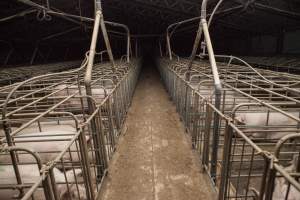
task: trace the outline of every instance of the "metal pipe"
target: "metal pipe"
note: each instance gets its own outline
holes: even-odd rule
[[[274,84],[272,85],[278,86],[290,91],[297,92],[298,92],[297,89],[290,88],[290,85],[291,86],[298,85],[300,82],[298,81],[295,83],[287,85],[281,84],[276,83],[270,80],[265,77],[257,70],[248,63],[242,59],[238,57],[229,55],[215,55],[215,57],[225,58],[229,58],[230,59],[228,65],[230,65],[233,60],[236,60],[242,63],[247,67],[251,69],[253,71],[260,77],[269,83]],[[208,54],[201,54],[202,56],[206,56]],[[287,87],[288,85],[289,87]]]
[[[222,88],[221,84],[214,54],[207,23],[206,18],[206,9],[208,0],[203,0],[202,2],[201,13],[201,19],[199,23],[199,26],[192,53],[188,65],[188,73],[186,79],[187,77],[189,81],[190,72],[194,58],[195,58],[196,54],[201,38],[202,33],[202,29],[203,29],[204,37],[206,43],[209,56],[209,59],[211,66],[213,77],[215,88],[215,107],[219,110],[220,110],[221,100],[221,92]],[[214,123],[213,136],[212,149],[213,147],[211,158],[211,171],[210,171],[212,179],[215,181],[216,177],[217,159],[218,150],[219,138],[219,132],[218,134],[220,124],[219,119],[220,115],[214,115]]]
[[[178,27],[184,24],[195,21],[201,19],[201,16],[197,17],[196,17],[185,20],[178,22],[172,24],[168,26],[167,31],[167,43],[168,47],[167,47],[169,52],[171,52],[171,44],[170,40],[173,34]],[[238,5],[240,6],[237,6],[223,10],[223,11],[216,12],[217,10],[216,8],[214,13],[213,11],[210,15],[209,13],[208,16],[211,16],[211,20],[210,21],[213,19],[213,16],[216,14],[220,14],[230,12],[243,8],[243,5]],[[217,5],[218,7],[220,6],[222,2],[220,4],[220,1]],[[170,30],[173,28],[174,28],[171,33],[170,34]],[[209,26],[210,24],[211,23],[209,21]]]
[[[105,25],[106,24],[123,28],[126,30],[127,34],[127,61],[129,64],[130,60],[130,52],[131,46],[130,31],[128,27],[126,25],[118,23],[108,21],[104,21],[101,5],[100,3],[96,6],[100,6],[101,16],[100,23],[107,50],[108,48],[108,53],[113,70],[115,67],[113,56],[111,49],[111,47],[109,43],[107,31]],[[80,25],[82,25],[82,23],[69,18],[74,18],[83,21],[91,22],[95,20],[94,19],[66,13],[54,11],[49,8],[43,6],[33,2],[29,0],[17,0],[27,5],[40,9],[45,10],[48,14],[52,14],[54,15],[63,17],[63,18],[76,23]]]
[[[35,9],[30,9],[28,10],[22,11],[16,14],[6,17],[0,19],[0,23],[1,22],[7,21],[13,19],[17,17],[22,17],[28,14],[34,13],[38,11]]]
[[[37,42],[37,43],[34,50],[30,61],[30,65],[32,65],[34,62],[38,49],[39,42]]]
[[[135,39],[135,53],[136,59],[138,56],[138,41],[139,40]]]
[[[69,29],[58,33],[52,34],[41,39],[41,41],[43,41],[54,38],[55,37],[60,36],[73,31],[78,29],[81,27],[74,27]]]
[[[130,57],[131,41],[130,31],[128,27],[129,26],[127,26],[123,24],[113,22],[107,21],[105,21],[105,24],[108,24],[112,26],[119,27],[120,27],[126,30],[127,36],[127,63],[131,62],[130,61]]]
[[[84,80],[86,89],[86,92],[87,96],[92,96],[92,90],[91,86],[92,80],[92,71],[94,63],[94,59],[96,52],[96,48],[98,35],[100,26],[101,26],[102,32],[107,49],[108,54],[112,65],[112,69],[114,73],[115,71],[115,67],[114,63],[113,56],[108,38],[108,37],[103,17],[101,5],[101,0],[95,0],[95,7],[96,9],[94,25],[91,44],[90,47],[89,59],[88,62],[85,76]],[[101,164],[101,155],[99,150],[104,147],[102,146],[101,148],[101,138],[96,134],[97,130],[96,131],[97,124],[95,120],[91,120],[91,129],[93,133],[93,141],[95,141],[95,149],[99,149],[95,153],[95,157],[97,165],[98,165],[97,170],[97,175],[100,175],[102,173]],[[90,115],[95,112],[96,108],[91,98],[88,98],[87,103],[88,101],[88,105],[89,113]],[[104,166],[105,168],[108,166]],[[91,191],[92,193],[93,195],[93,191]]]
[[[268,11],[272,11],[282,15],[287,16],[293,18],[299,19],[300,18],[300,14],[298,13],[285,10],[284,10],[277,8],[266,5],[259,3],[254,2],[254,6],[259,9]]]
[[[3,64],[5,65],[3,66],[7,65],[8,62],[10,57],[12,54],[14,50],[15,49],[11,48],[8,53],[5,59]]]
[[[197,33],[194,43],[192,53],[191,53],[189,61],[187,65],[188,69],[188,71],[186,79],[188,81],[190,77],[190,70],[192,66],[192,64],[196,56],[197,50],[201,40],[202,32],[203,30],[202,29],[203,23],[202,25],[202,20],[200,20],[199,25],[197,32]],[[205,18],[204,20],[206,20]]]
[[[8,61],[14,50],[12,43],[2,40],[0,40],[0,42],[5,44],[9,45],[10,49],[3,63],[5,65],[7,65]]]
[[[172,60],[172,53],[170,41],[170,37],[167,31],[167,36],[166,40],[167,44],[167,50],[169,57],[170,60]]]
[[[100,24],[101,12],[99,9],[96,13],[95,17],[94,26],[91,43],[89,52],[87,68],[86,69],[85,79],[85,83],[87,95],[93,96],[92,95],[91,87],[92,75],[92,70],[94,62],[94,58],[96,53],[96,47],[98,35],[99,29]]]
[[[208,27],[210,27],[210,25],[215,14],[218,9],[223,2],[223,0],[220,0],[215,7],[210,16],[208,23]]]
[[[162,46],[161,45],[161,41],[159,39],[159,46],[160,56],[163,57]]]
[[[108,50],[104,50],[99,53],[100,55],[100,60],[102,64],[103,61],[103,54],[108,52],[106,51]]]
[[[106,27],[105,25],[102,11],[98,11],[100,12],[100,24],[102,32],[102,33],[105,43],[109,58],[113,72],[115,72],[115,68],[116,68],[115,66],[114,59],[112,51],[110,44],[110,43],[107,32]]]
[[[57,12],[47,8],[47,7],[41,5],[36,3],[29,0],[17,0],[20,2],[38,9],[39,10],[47,11],[45,12],[48,14],[52,14],[56,16],[58,16],[72,22],[82,26],[82,23],[72,19],[69,17],[75,16],[77,15],[66,14],[68,13]]]

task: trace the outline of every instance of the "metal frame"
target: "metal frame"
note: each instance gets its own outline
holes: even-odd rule
[[[289,128],[288,134],[292,134],[300,131],[299,126],[300,118],[290,114],[290,112],[297,112],[296,106],[300,98],[300,94],[298,90],[299,97],[294,97],[296,91],[291,87],[298,84],[299,76],[291,75],[284,73],[275,73],[271,71],[259,69],[254,70],[247,66],[237,65],[230,62],[218,63],[221,80],[223,86],[221,100],[222,98],[220,109],[217,109],[214,105],[215,100],[213,90],[213,77],[211,74],[210,64],[204,61],[194,61],[190,72],[191,77],[189,81],[185,79],[188,69],[187,64],[189,61],[181,58],[180,61],[171,61],[166,58],[160,59],[160,71],[167,89],[176,105],[178,111],[186,127],[187,132],[191,135],[193,146],[199,153],[204,170],[208,173],[219,194],[219,199],[239,199],[254,198],[263,199],[265,196],[265,190],[272,186],[266,186],[267,177],[270,177],[271,171],[267,170],[276,158],[274,145],[277,141],[274,139],[262,138],[250,138],[249,133],[258,131],[271,134],[279,129]],[[264,126],[250,126],[240,125],[235,122],[234,117],[236,112],[241,113],[256,113],[262,112],[268,115],[271,113],[279,113],[295,121],[294,126],[288,126],[284,124],[278,124],[277,126],[265,124]],[[219,143],[217,147],[213,146],[214,134],[215,115],[219,116],[217,123],[221,126],[218,127]],[[285,171],[281,164],[277,164],[276,170],[280,170],[285,178],[290,181],[290,175],[281,171]],[[214,175],[211,170],[213,165],[210,163],[216,163],[216,172]],[[212,152],[217,151],[217,159],[213,162]],[[297,184],[290,183],[295,187],[297,188]],[[283,154],[287,153],[290,150],[285,150]],[[266,79],[261,79],[262,75]],[[256,183],[256,188],[252,185]],[[268,191],[268,195],[273,193]]]

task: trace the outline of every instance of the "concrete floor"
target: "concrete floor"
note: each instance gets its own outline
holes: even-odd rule
[[[115,154],[110,164],[108,177],[105,182],[100,199],[107,200],[198,200],[203,199],[208,200],[215,199],[207,176],[201,173],[199,161],[191,147],[189,139],[185,133],[184,128],[181,122],[174,106],[170,100],[159,78],[158,72],[153,69],[149,68],[143,70],[137,86],[131,107],[128,114],[128,118],[126,122],[127,130],[120,140]]]

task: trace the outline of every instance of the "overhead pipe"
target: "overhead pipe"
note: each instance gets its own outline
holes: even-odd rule
[[[113,70],[115,69],[115,66],[112,52],[110,52],[111,47],[108,38],[108,36],[105,24],[111,25],[112,26],[124,28],[127,34],[127,61],[129,64],[130,60],[130,53],[131,45],[130,41],[131,41],[130,31],[127,25],[108,21],[104,21],[103,15],[102,12],[102,8],[101,8],[101,12],[100,17],[101,15],[102,20],[100,20],[100,24],[105,42],[106,47],[108,51],[108,53]],[[18,0],[18,1],[35,8],[40,9],[46,11],[46,13],[58,16],[73,22],[77,24],[82,25],[82,23],[72,19],[77,19],[83,21],[89,22],[93,22],[95,20],[93,19],[88,17],[84,17],[76,15],[51,10],[50,7],[46,7],[31,1],[32,0]],[[100,6],[101,7],[101,3]]]
[[[41,39],[40,41],[44,41],[50,39],[63,35],[78,29],[81,27],[76,27],[78,26],[71,28],[67,30],[60,32],[49,35]]]
[[[123,24],[113,22],[107,21],[105,21],[105,24],[108,24],[115,27],[120,27],[124,29],[125,29],[125,30],[127,34],[127,63],[131,62],[130,61],[130,57],[131,41],[130,31],[128,27],[129,26],[127,26]]]
[[[77,24],[82,25],[81,23],[76,21],[76,20],[71,19],[69,15],[70,15],[70,14],[58,12],[51,10],[51,9],[36,3],[31,1],[32,0],[17,0],[20,2],[27,5],[35,8],[39,10],[45,11],[45,14],[52,14],[60,17]]]
[[[176,29],[180,26],[187,23],[193,22],[197,20],[201,19],[201,16],[197,17],[196,17],[185,20],[178,22],[172,24],[168,26],[166,33],[167,37],[166,35],[167,51],[168,53],[170,60],[172,60],[172,56],[173,55],[169,53],[172,52],[171,43],[171,38]],[[245,7],[242,5],[238,5],[240,6],[237,6],[223,10],[223,11],[216,12],[218,8],[213,12],[210,14],[207,15],[212,17],[211,18],[211,20],[214,15],[219,14],[231,12],[242,8]],[[220,1],[217,5],[218,7],[220,6],[222,2],[220,4]],[[170,30],[172,29],[173,29],[171,33]],[[210,22],[209,23],[210,25]]]
[[[299,20],[300,18],[300,14],[295,12],[288,11],[278,8],[277,8],[270,6],[259,3],[254,2],[253,5],[254,3],[255,8],[266,11],[270,11],[275,12],[284,16],[292,18],[297,19]]]
[[[0,19],[0,22],[4,22],[18,17],[22,17],[28,14],[34,13],[38,11],[35,9],[30,9],[28,10],[22,11],[16,14],[6,17]]]

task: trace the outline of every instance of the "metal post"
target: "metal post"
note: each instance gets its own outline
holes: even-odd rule
[[[6,65],[7,65],[8,62],[10,57],[12,54],[14,50],[15,49],[11,48],[8,53],[3,64]]]
[[[170,41],[170,37],[167,31],[167,41],[166,39],[167,43],[167,50],[169,57],[170,60],[172,60],[172,53]]]
[[[94,26],[93,31],[91,44],[89,54],[87,67],[85,77],[85,81],[86,93],[88,96],[92,96],[91,81],[92,83],[92,70],[94,62],[94,58],[96,53],[96,47],[99,30],[101,18],[102,13],[99,6],[100,2],[97,1],[96,3],[98,6],[96,7],[97,9],[95,16]],[[99,150],[101,148],[98,143],[98,139],[97,135],[98,134],[93,134],[93,139],[95,142],[95,150],[96,148],[95,155],[97,166],[97,175],[98,175],[102,174],[102,170],[99,164],[100,162],[101,164],[101,156]],[[89,114],[91,114],[95,111],[95,107],[93,103],[91,98],[87,98],[88,104]],[[91,123],[92,133],[96,133],[96,122],[92,119]]]
[[[206,42],[209,59],[212,70],[213,77],[215,88],[215,105],[216,109],[220,110],[221,100],[221,94],[222,88],[216,63],[216,62],[212,45],[206,19],[206,13],[207,1],[209,0],[202,0],[201,18],[196,39],[194,45],[194,47],[191,58],[190,57],[189,69],[191,68],[193,60],[195,55],[193,53],[197,54],[196,53],[201,37],[201,33],[198,32],[201,30],[201,24],[203,30],[205,42]],[[213,139],[212,144],[211,167],[211,171],[210,171],[212,179],[215,181],[216,176],[217,158],[218,153],[219,137],[220,116],[216,113],[214,116],[214,120]]]
[[[232,127],[228,124],[228,121],[226,121],[226,125],[224,135],[225,135],[224,142],[223,158],[222,161],[221,178],[220,182],[218,199],[221,200],[226,199],[226,197],[228,186],[228,179],[230,167],[231,150],[233,133]]]
[[[103,11],[99,11],[100,13],[101,18],[100,19],[100,24],[103,36],[107,50],[109,58],[113,72],[115,72],[115,68],[116,68],[115,66],[114,59],[111,48],[107,32],[106,27],[104,23],[102,12]]]
[[[186,81],[189,81],[190,77],[190,71],[192,67],[192,64],[196,56],[197,50],[200,43],[201,38],[202,34],[202,29],[201,22],[200,20],[199,25],[196,37],[194,43],[192,52],[190,56],[190,59],[189,59],[187,67],[188,67],[188,70],[186,74]]]
[[[162,49],[161,42],[159,39],[159,44],[160,56],[163,57]]]
[[[137,59],[138,56],[138,40],[136,38],[135,43],[135,55]]]
[[[30,61],[30,65],[32,65],[34,62],[34,60],[36,56],[38,49],[38,43],[37,43],[34,50]]]

